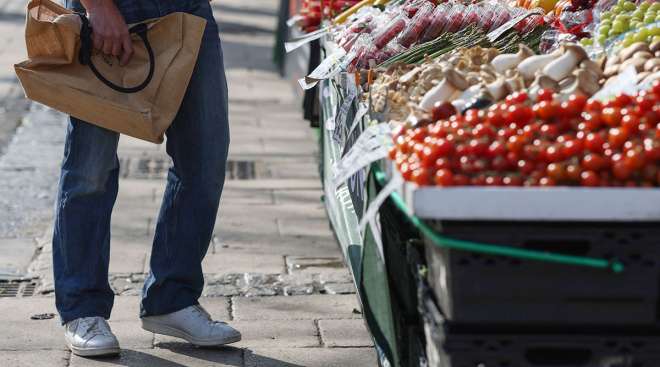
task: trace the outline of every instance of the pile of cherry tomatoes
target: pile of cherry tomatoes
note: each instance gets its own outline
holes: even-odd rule
[[[457,186],[471,185],[482,186],[606,186],[655,187],[660,185],[660,80],[649,91],[642,91],[632,96],[622,94],[604,103],[578,95],[572,95],[562,102],[549,90],[540,91],[533,102],[525,92],[517,92],[508,96],[504,102],[496,104],[485,110],[475,109],[440,120],[422,118],[412,127],[401,124],[394,132],[395,144],[388,156],[394,160],[404,179],[422,185]]]

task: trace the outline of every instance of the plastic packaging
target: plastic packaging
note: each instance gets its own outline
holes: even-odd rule
[[[398,38],[398,43],[406,48],[416,43],[429,24],[435,7],[429,2],[425,0],[418,9],[414,17],[412,18]]]
[[[382,27],[378,33],[374,35],[373,39],[373,43],[376,48],[379,49],[383,48],[386,45],[393,39],[401,32],[403,31],[406,26],[408,20],[406,16],[401,14],[392,19],[386,26]]]
[[[456,3],[452,6],[447,15],[447,21],[443,29],[443,33],[446,32],[450,32],[454,33],[461,29],[463,22],[464,16],[466,9],[464,5]]]
[[[432,40],[436,38],[441,35],[444,28],[448,20],[448,11],[450,7],[448,4],[444,3],[437,6],[432,13],[430,21],[425,31],[421,38],[421,42],[427,42]]]

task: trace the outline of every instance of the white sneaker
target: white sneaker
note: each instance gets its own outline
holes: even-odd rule
[[[200,305],[195,305],[166,315],[150,316],[142,318],[142,328],[153,333],[167,335],[184,339],[190,343],[199,346],[215,346],[233,343],[241,340],[241,333],[223,322],[213,321],[209,313]]]
[[[86,317],[73,320],[65,324],[65,337],[68,348],[76,355],[88,357],[91,356],[102,356],[119,354],[120,350],[118,340],[112,332],[106,320],[101,317]]]

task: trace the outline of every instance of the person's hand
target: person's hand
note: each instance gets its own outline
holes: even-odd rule
[[[118,57],[122,66],[127,64],[133,54],[132,42],[128,31],[128,27],[123,17],[112,0],[83,0],[82,2],[87,11],[92,31],[92,39],[94,48],[106,54]]]

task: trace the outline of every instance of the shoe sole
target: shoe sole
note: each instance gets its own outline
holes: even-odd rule
[[[142,319],[142,327],[144,330],[158,334],[166,335],[186,340],[190,343],[197,346],[216,346],[229,344],[237,342],[241,340],[241,335],[233,337],[216,339],[217,340],[203,340],[197,339],[190,335],[176,328],[149,320]]]
[[[120,354],[120,348],[118,347],[107,348],[89,349],[83,349],[70,345],[68,346],[72,353],[78,356],[85,357],[98,357],[115,356]]]

